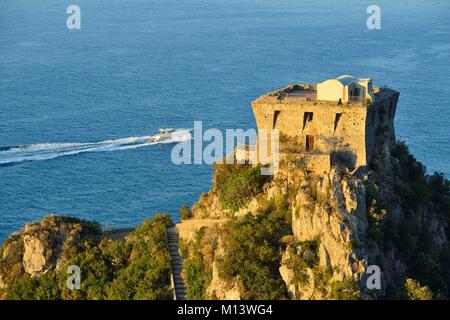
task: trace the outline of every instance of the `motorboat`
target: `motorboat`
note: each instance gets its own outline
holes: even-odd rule
[[[150,137],[149,140],[151,142],[156,142],[165,140],[170,139],[173,132],[175,132],[175,129],[164,129],[160,128],[158,133]]]

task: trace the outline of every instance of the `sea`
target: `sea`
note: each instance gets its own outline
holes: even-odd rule
[[[401,92],[395,122],[397,138],[406,142],[417,159],[425,164],[429,173],[440,171],[450,178],[450,2],[443,0],[412,1],[238,0],[38,0],[0,0],[0,242],[27,222],[38,220],[49,214],[69,215],[99,222],[104,228],[137,226],[158,212],[169,213],[177,223],[180,205],[191,205],[211,187],[212,169],[209,164],[174,164],[171,155],[177,141],[149,143],[149,138],[161,128],[174,128],[179,134],[179,141],[189,139],[185,133],[194,126],[194,121],[201,121],[204,129],[245,129],[256,128],[250,102],[264,93],[294,82],[318,82],[344,74],[372,78],[375,86],[387,86]],[[79,7],[80,30],[67,28],[74,12],[66,9],[72,5]],[[380,20],[379,29],[373,28],[374,17]]]

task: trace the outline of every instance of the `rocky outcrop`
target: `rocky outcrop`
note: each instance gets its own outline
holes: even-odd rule
[[[171,286],[171,256],[172,258],[172,272],[177,298],[181,298],[180,285],[181,262],[178,256],[178,238],[170,227],[174,224],[168,215],[157,214],[150,220],[145,220],[144,224],[133,229],[126,228],[102,231],[97,222],[85,221],[69,217],[47,216],[42,221],[27,224],[24,229],[7,238],[0,249],[0,299],[25,300],[119,300],[172,299],[174,290]]]
[[[366,262],[352,249],[352,243],[359,241],[361,236],[366,234],[368,226],[365,207],[364,187],[361,182],[345,176],[334,169],[330,173],[311,181],[302,184],[297,194],[293,208],[292,227],[293,233],[297,240],[304,241],[319,239],[319,260],[322,267],[334,269],[333,278],[341,280],[346,277],[354,277],[361,278]],[[317,190],[315,195],[311,195],[311,189]]]
[[[223,279],[219,276],[219,271],[216,262],[213,262],[212,280],[207,289],[206,292],[207,297],[213,298],[221,300],[240,300],[241,298],[240,289],[241,285],[239,279],[235,279],[234,281],[230,282]]]
[[[282,257],[281,265],[279,271],[283,280],[286,284],[287,289],[292,299],[304,300],[319,299],[323,299],[324,297],[321,291],[317,290],[316,289],[314,270],[311,268],[306,268],[304,276],[305,276],[305,280],[300,284],[296,281],[296,277],[295,273],[294,268],[290,267],[290,262],[294,257],[296,251],[293,247],[288,247],[284,253]]]
[[[25,235],[23,241],[24,239],[24,247],[25,249],[23,257],[23,265],[25,272],[31,275],[36,275],[43,271],[44,267],[48,263],[48,259],[45,256],[45,247],[43,242],[38,238],[34,237],[30,235]]]
[[[220,203],[219,197],[217,193],[212,190],[207,193],[202,193],[198,201],[192,208],[192,214],[195,219],[221,219],[225,218],[230,217],[230,212],[222,207]]]
[[[186,242],[194,241],[196,235],[198,231],[204,228],[214,229],[220,227],[223,223],[227,221],[226,219],[189,219],[191,220],[186,220],[176,226],[180,239]]]
[[[52,268],[58,271],[65,264],[66,260],[65,251],[74,246],[82,239],[89,236],[97,236],[100,231],[97,225],[79,220],[74,218],[53,216],[49,216],[38,222],[27,223],[22,231],[12,234],[4,243],[0,251],[2,259],[0,259],[0,288],[5,287],[10,279],[15,279],[20,278],[24,273],[34,277],[45,273]]]
[[[445,195],[431,203],[426,193],[423,199],[416,195],[410,200],[403,199],[401,192],[416,194],[422,190],[417,188],[415,179],[422,179],[423,188],[432,188],[425,175],[420,170],[421,165],[408,152],[407,148],[398,154],[391,154],[391,148],[403,148],[390,145],[390,140],[379,136],[386,141],[375,152],[372,168],[360,168],[352,172],[344,165],[336,165],[329,172],[318,175],[307,174],[293,162],[283,164],[271,181],[264,185],[263,191],[249,201],[235,213],[224,210],[220,204],[220,197],[215,189],[204,195],[193,208],[194,216],[206,221],[220,218],[221,226],[231,219],[239,219],[248,213],[253,215],[264,214],[264,207],[269,201],[289,194],[289,211],[292,235],[281,255],[279,271],[291,299],[359,298],[372,299],[403,295],[405,277],[411,274],[409,265],[417,258],[422,259],[425,267],[439,262],[439,255],[448,242],[446,217],[442,215],[441,201],[448,201]],[[226,280],[221,278],[217,262],[227,250],[226,239],[218,231],[219,249],[215,253],[212,265],[212,279],[206,291],[208,298],[235,299],[242,297],[242,284],[238,277]],[[369,266],[377,266],[381,272],[381,289],[373,290],[367,286]],[[408,173],[417,170],[418,177],[409,182]],[[427,249],[418,249],[417,241],[426,241]],[[409,245],[414,254],[404,250]],[[412,208],[408,201],[418,202]],[[443,185],[442,195],[448,192]],[[314,244],[314,252],[308,247]],[[306,257],[314,254],[314,259]],[[342,296],[342,292],[351,292]]]

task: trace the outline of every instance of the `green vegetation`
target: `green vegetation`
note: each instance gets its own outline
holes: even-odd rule
[[[406,279],[405,288],[406,286],[408,296],[410,300],[432,300],[433,296],[430,290],[427,286],[422,286],[416,281],[412,279]]]
[[[242,282],[243,288],[242,299],[276,299],[285,298],[287,295],[285,286],[282,280],[278,269],[281,261],[281,239],[285,236],[291,233],[289,221],[287,217],[287,203],[285,198],[281,197],[279,201],[272,199],[263,213],[257,216],[247,215],[242,219],[231,221],[226,225],[223,235],[224,241],[227,249],[224,255],[219,261],[219,275],[225,279],[233,279],[238,276]]]
[[[307,268],[314,268],[317,264],[319,259],[318,254],[318,249],[319,243],[316,239],[315,241],[303,241],[297,244],[295,244],[296,252],[287,262],[287,266],[293,271],[294,275],[292,282],[296,284],[305,284],[307,280],[307,274],[306,272]]]
[[[344,279],[346,280],[332,282],[330,291],[326,299],[335,300],[357,300],[359,297],[359,289],[357,284],[354,280],[350,279]]]
[[[261,167],[257,166],[233,164],[220,164],[216,163],[214,166],[216,170],[214,175],[215,189],[218,192],[220,201],[223,207],[235,212],[241,208],[253,197],[262,191],[263,185],[268,181],[268,177],[261,175]]]
[[[333,274],[332,269],[319,266],[319,259],[318,250],[320,242],[316,239],[311,241],[302,241],[291,245],[295,247],[296,251],[288,260],[287,263],[288,268],[292,270],[294,274],[291,284],[304,285],[308,282],[308,269],[312,272],[314,279],[314,292],[328,299],[337,300],[354,300],[359,298],[360,292],[357,283],[349,278],[342,281],[336,281],[329,284]]]
[[[184,205],[182,206],[181,206],[179,211],[181,220],[186,220],[192,217],[192,213],[189,207],[185,205]]]
[[[158,214],[151,220],[146,220],[143,225],[137,228],[124,239],[113,240],[105,238],[99,241],[97,237],[87,237],[74,246],[67,247],[60,259],[65,262],[59,270],[51,269],[43,275],[32,278],[26,274],[8,279],[6,293],[7,299],[91,299],[95,300],[104,299],[171,299],[170,278],[170,257],[166,239],[166,228],[173,223],[169,216]],[[81,270],[81,288],[77,290],[69,290],[66,284],[67,278],[66,270],[69,265],[78,265]],[[98,232],[97,225],[92,223],[86,223],[90,230]],[[7,267],[2,259],[2,267]],[[69,220],[76,223],[80,220]],[[47,223],[45,218],[42,223]],[[53,224],[56,220],[51,220]]]
[[[434,215],[448,225],[450,218],[450,182],[444,178],[443,173],[426,174],[426,168],[411,155],[407,147],[402,141],[392,146],[391,153],[394,175],[390,178],[381,165],[382,161],[375,159],[372,164],[372,180],[367,189],[367,200],[369,228],[369,236],[386,247],[396,247],[403,261],[407,267],[406,276],[413,279],[427,288],[434,293],[436,297],[450,297],[450,250],[448,244],[439,248],[433,239],[434,235],[428,223],[423,223],[422,219]],[[404,214],[398,224],[386,218],[393,209],[400,206]],[[388,289],[388,295],[392,297],[399,297],[400,293],[404,284],[400,283]],[[395,192],[387,190],[379,190],[379,186],[385,185],[392,178]],[[409,288],[403,288],[409,292]],[[448,241],[448,231],[446,235]]]
[[[95,235],[101,235],[101,228],[99,223],[95,221],[91,221],[80,219],[75,217],[60,215],[48,215],[41,220],[41,225],[46,226],[56,226],[64,223],[69,224],[69,223],[76,224],[81,224],[84,234]]]
[[[383,200],[379,195],[378,190],[378,186],[375,184],[368,183],[366,187],[367,187],[366,201],[367,213],[367,217],[369,225],[368,235],[376,240],[383,240],[384,235],[382,229],[382,224],[385,218],[387,213],[387,209],[386,205]]]
[[[182,249],[184,259],[184,269],[186,289],[186,295],[187,299],[197,300],[206,298],[206,290],[211,281],[212,275],[212,262],[215,250],[217,246],[217,241],[214,241],[215,234],[205,234],[205,228],[201,228],[197,233],[194,241],[192,241],[188,244],[183,244]]]
[[[397,166],[394,168],[397,176],[395,189],[401,200],[401,206],[405,215],[404,221],[399,225],[398,234],[389,233],[390,239],[399,247],[408,266],[407,275],[427,287],[439,297],[450,297],[450,252],[448,244],[439,250],[434,245],[432,235],[427,225],[420,222],[420,216],[425,215],[429,212],[435,212],[439,218],[448,222],[450,221],[450,182],[444,178],[443,173],[436,173],[427,176],[425,167],[412,156],[404,143],[397,143],[392,150],[392,156],[398,160]]]

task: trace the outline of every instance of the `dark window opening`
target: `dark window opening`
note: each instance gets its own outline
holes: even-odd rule
[[[277,125],[278,118],[280,114],[280,111],[276,111],[274,112],[273,125],[273,129],[275,129]]]
[[[312,135],[307,135],[306,138],[306,151],[312,151],[314,147],[314,136]]]
[[[304,113],[303,124],[303,129],[304,129],[307,123],[312,121],[313,119],[313,112],[306,112]]]
[[[336,131],[337,127],[342,115],[342,113],[336,113],[335,117],[334,126],[334,132]]]
[[[364,97],[364,91],[359,88],[355,88],[352,90],[350,90],[350,101],[361,101]]]

